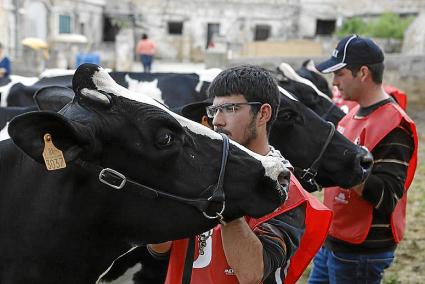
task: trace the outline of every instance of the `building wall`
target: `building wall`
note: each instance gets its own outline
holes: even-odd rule
[[[148,33],[153,40],[157,42],[159,56],[166,58],[172,58],[186,60],[193,59],[197,56],[202,56],[206,48],[207,42],[207,28],[209,23],[220,24],[220,30],[218,35],[230,49],[240,49],[244,43],[254,40],[255,25],[270,25],[270,39],[280,38],[279,39],[293,38],[298,30],[299,1],[290,0],[270,1],[251,0],[245,1],[190,1],[184,0],[162,1],[143,1],[138,7],[141,14],[142,22],[141,31]],[[183,22],[183,31],[181,35],[168,35],[168,25],[169,21]]]
[[[301,9],[300,22],[300,28],[299,33],[301,37],[315,37],[316,25],[317,20],[335,20],[337,26],[341,24],[344,19],[355,16],[370,17],[374,17],[386,12],[391,12],[403,15],[417,15],[421,10],[425,8],[425,1],[421,0],[375,0],[373,1],[367,0],[300,0]]]

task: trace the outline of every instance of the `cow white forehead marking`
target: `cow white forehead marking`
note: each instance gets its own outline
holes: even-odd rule
[[[298,101],[298,99],[296,98],[289,92],[283,88],[279,86],[278,87],[278,88],[281,94],[295,101]]]
[[[143,103],[149,104],[157,107],[167,112],[173,117],[184,127],[185,127],[194,133],[202,135],[212,139],[223,140],[220,134],[196,122],[192,121],[173,112],[163,105],[149,97],[140,95],[125,88],[117,84],[103,68],[99,68],[99,71],[95,72],[92,78],[93,82],[97,89],[109,93],[120,96]],[[229,142],[258,160],[261,162],[265,170],[265,175],[276,181],[278,176],[284,169],[284,165],[279,158],[260,155],[231,140]]]
[[[8,133],[8,126],[9,122],[8,121],[2,130],[1,128],[0,135],[0,141],[2,141],[10,138],[9,134]]]
[[[330,98],[318,89],[312,82],[307,79],[302,77],[296,73],[294,69],[288,64],[284,62],[280,64],[279,68],[284,74],[284,75],[293,80],[304,84],[309,86],[320,96],[332,102]]]

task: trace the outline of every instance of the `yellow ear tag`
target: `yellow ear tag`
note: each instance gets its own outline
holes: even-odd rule
[[[50,134],[46,133],[43,138],[44,140],[44,144],[43,157],[47,170],[51,171],[56,170],[63,168],[66,168],[66,164],[62,151],[56,148],[52,142],[52,138]]]

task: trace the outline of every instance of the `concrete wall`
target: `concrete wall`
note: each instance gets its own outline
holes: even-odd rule
[[[402,50],[403,54],[416,55],[425,54],[425,28],[424,30],[425,22],[425,9],[421,13],[414,21],[405,32]]]

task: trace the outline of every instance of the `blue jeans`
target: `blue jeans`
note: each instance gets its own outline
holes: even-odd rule
[[[383,271],[391,265],[394,259],[394,251],[372,254],[358,254],[333,252],[327,249],[322,247],[314,258],[313,263],[314,265],[309,277],[308,284],[322,284],[326,283],[335,284],[378,284],[382,281]]]
[[[141,61],[144,69],[144,72],[148,72],[149,73],[151,72],[151,68],[153,60],[153,56],[151,55],[141,55],[140,58]]]

